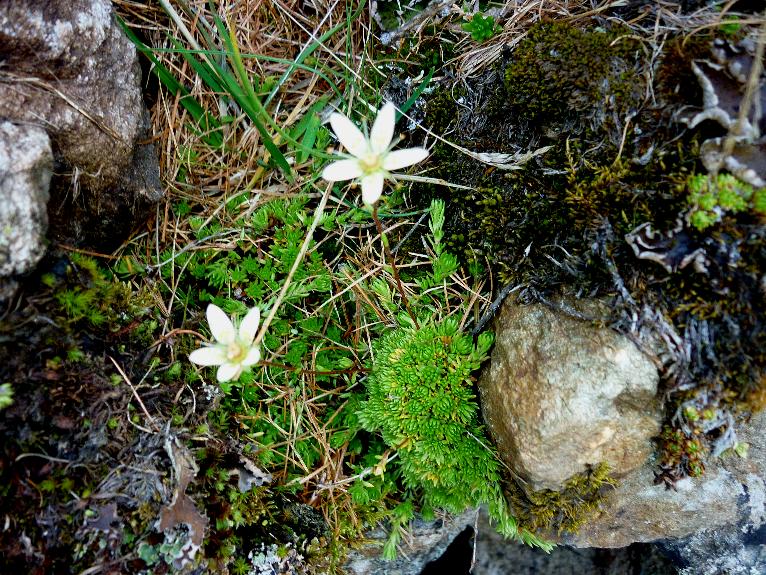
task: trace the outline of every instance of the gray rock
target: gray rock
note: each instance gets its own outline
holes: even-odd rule
[[[652,438],[660,431],[660,419],[655,398],[659,376],[653,363],[627,338],[609,329],[556,312],[541,304],[523,306],[507,301],[495,321],[496,342],[492,352],[490,365],[481,376],[479,386],[485,420],[502,458],[535,489],[557,489],[572,475],[586,470],[587,466],[607,462],[617,476],[622,475],[642,465],[653,450]]]
[[[672,554],[681,565],[680,575],[718,575],[724,573],[728,575],[761,575],[766,572],[766,531],[762,528],[753,530],[747,527],[730,526],[719,529],[706,530],[681,540],[667,542],[663,545],[667,551]]]
[[[0,277],[22,274],[31,271],[45,252],[45,236],[48,222],[46,209],[49,183],[52,175],[53,159],[49,138],[43,129],[28,125],[16,125],[9,122],[0,122]]]
[[[51,186],[51,228],[60,239],[78,241],[84,238],[95,244],[106,238],[118,241],[119,233],[132,226],[140,210],[161,197],[157,160],[135,152],[137,143],[146,136],[147,124],[140,86],[141,75],[135,48],[122,32],[113,17],[109,0],[6,0],[0,3],[0,59],[3,63],[0,86],[0,116],[17,123],[29,123],[45,129],[51,138],[56,174]],[[129,173],[137,170],[148,177],[135,179]]]
[[[654,485],[654,462],[650,461],[623,479],[607,499],[599,515],[584,526],[577,534],[564,537],[562,542],[579,547],[623,547],[635,542],[646,542],[693,537],[688,543],[678,542],[678,549],[685,545],[689,548],[705,547],[696,543],[705,539],[707,531],[725,528],[745,539],[752,533],[760,533],[766,519],[766,415],[762,413],[738,427],[739,440],[749,444],[748,457],[744,458],[728,453],[708,464],[705,474],[698,478],[686,478],[676,483],[675,489],[668,489],[663,485]],[[738,544],[732,541],[721,546],[722,562],[729,549],[739,549]],[[708,546],[707,551],[712,555],[716,554],[715,546]],[[762,557],[762,549],[753,554]]]
[[[388,537],[388,532],[380,527],[367,533],[367,541],[360,547],[351,551],[343,570],[351,575],[418,575],[429,562],[437,560],[457,536],[467,527],[472,527],[476,524],[478,509],[469,510],[458,516],[446,516],[433,521],[424,521],[420,519],[413,521],[410,528],[410,536],[400,544],[400,552],[395,560],[387,561],[382,558],[382,549]]]
[[[646,545],[637,545],[621,549],[575,549],[564,546],[558,546],[549,553],[505,539],[495,531],[486,519],[486,514],[482,513],[476,538],[475,549],[476,562],[471,575],[612,575],[643,574],[650,575],[675,575],[677,571],[672,562],[656,546]]]

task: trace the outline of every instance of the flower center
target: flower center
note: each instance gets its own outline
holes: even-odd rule
[[[235,341],[227,345],[226,356],[229,361],[233,363],[238,363],[244,360],[245,355],[247,351],[236,341]]]
[[[381,154],[369,153],[359,158],[359,164],[361,168],[365,174],[369,174],[374,173],[382,169],[382,162],[383,158]]]

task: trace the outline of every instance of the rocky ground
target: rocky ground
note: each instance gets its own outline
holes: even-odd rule
[[[621,2],[617,3],[390,1],[352,4],[293,1],[141,3],[119,0],[9,1],[0,5],[0,569],[34,573],[435,574],[557,573],[741,575],[766,571],[766,376],[766,81],[763,70],[766,23],[756,2]],[[188,359],[194,349],[219,346],[232,362],[243,353],[256,349],[258,362],[230,378]],[[378,140],[429,150],[428,159],[390,181],[394,152],[369,148]],[[211,303],[237,322],[259,309],[259,333],[233,341],[210,320]],[[395,128],[342,137],[341,111],[352,125],[370,124],[387,100],[404,114]],[[387,173],[383,196],[367,206],[359,197],[365,169]],[[322,177],[339,152],[361,172],[334,185]]]

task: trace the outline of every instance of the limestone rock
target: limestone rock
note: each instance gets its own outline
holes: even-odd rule
[[[584,526],[577,534],[566,536],[562,542],[579,547],[622,547],[632,543],[684,538],[692,535],[692,541],[674,543],[676,549],[691,548],[689,553],[693,556],[700,540],[704,540],[705,532],[726,527],[739,535],[742,545],[748,542],[757,547],[753,557],[766,557],[762,543],[757,542],[766,520],[766,414],[761,413],[737,428],[740,441],[749,443],[748,458],[741,458],[735,455],[725,455],[710,463],[704,475],[698,478],[686,478],[676,483],[675,489],[667,489],[663,484],[655,485],[653,471],[655,462],[651,460],[625,477],[607,499],[600,514]],[[708,554],[731,554],[731,549],[739,549],[738,544],[730,544],[708,549]]]
[[[44,240],[48,222],[46,209],[49,183],[52,175],[53,159],[49,138],[43,129],[27,125],[20,126],[7,122],[0,122],[0,277],[26,273],[32,269],[45,252]]]
[[[350,575],[419,575],[428,563],[439,559],[456,537],[468,527],[473,527],[477,519],[478,509],[471,509],[458,516],[447,516],[431,521],[417,519],[410,525],[410,537],[402,541],[400,545],[401,551],[395,560],[389,561],[382,558],[382,548],[388,537],[387,531],[380,527],[368,532],[365,544],[349,553],[344,569]]]
[[[55,163],[49,210],[52,230],[62,239],[77,241],[84,238],[95,244],[105,239],[120,241],[119,234],[132,226],[141,208],[161,197],[157,160],[152,151],[148,165],[146,154],[136,153],[136,146],[146,136],[147,120],[140,87],[141,75],[135,48],[116,24],[109,0],[6,0],[0,3],[0,100],[0,116],[15,123],[35,125],[47,131],[50,136]],[[136,179],[130,174],[137,170],[146,177]]]
[[[484,417],[502,458],[535,489],[557,489],[571,476],[601,462],[607,462],[618,476],[641,466],[653,450],[652,438],[659,433],[660,425],[655,400],[659,376],[653,363],[627,338],[609,329],[556,312],[541,304],[525,306],[506,301],[495,323],[496,342],[492,352],[490,365],[479,380]]]

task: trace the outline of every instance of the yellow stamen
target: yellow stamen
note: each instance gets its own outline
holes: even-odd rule
[[[237,363],[242,361],[247,351],[241,347],[239,343],[235,341],[231,343],[227,346],[227,350],[226,355],[227,359],[233,363]]]
[[[359,159],[359,164],[363,171],[367,174],[373,173],[379,171],[382,167],[382,158],[380,154],[368,154],[360,158]]]

